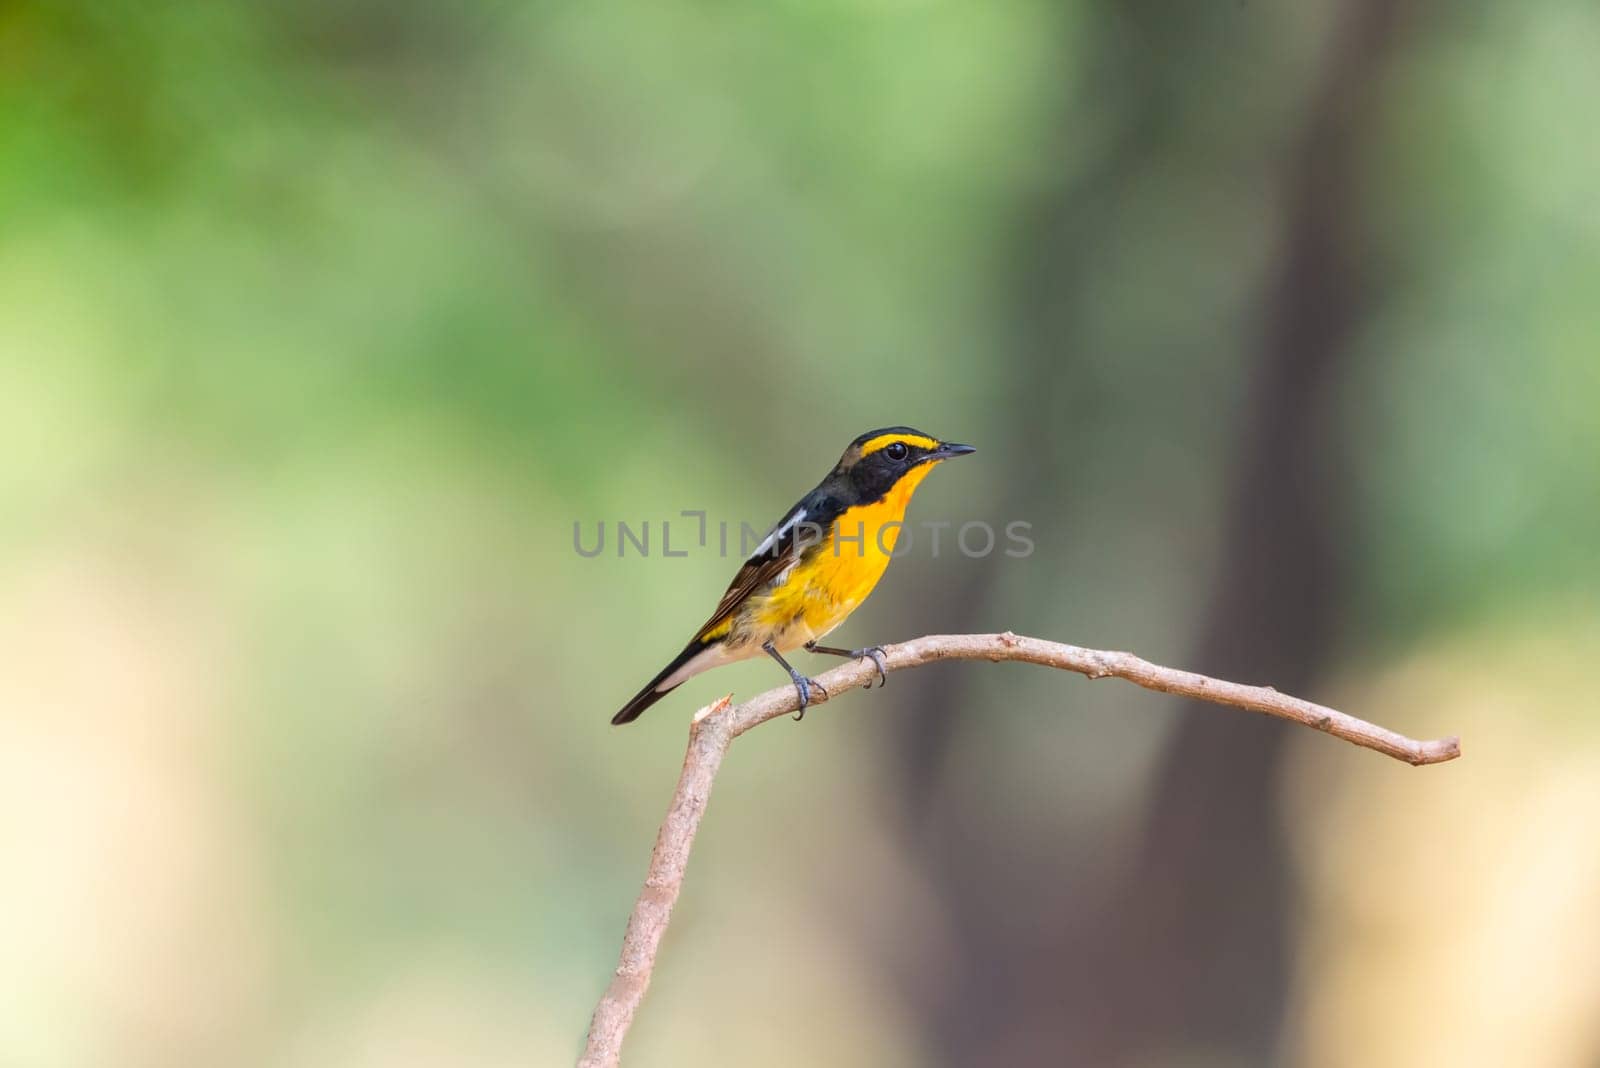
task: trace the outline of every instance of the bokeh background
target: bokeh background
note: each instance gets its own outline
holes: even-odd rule
[[[912,552],[838,637],[848,645],[942,631],[1014,629],[1292,690],[1421,737],[1462,733],[1461,762],[1417,770],[1289,725],[1033,668],[937,665],[740,740],[723,771],[628,1059],[633,1065],[1594,1066],[1600,1055],[1600,344],[1600,9],[1589,0],[1410,0],[549,4],[38,2],[0,4],[0,1063],[9,1068],[200,1065],[383,1068],[571,1063],[610,968],[698,704],[780,682],[767,663],[699,678],[625,731],[606,720],[707,613],[735,565],[712,550],[663,559],[659,523],[686,508],[762,526],[777,519],[862,429],[905,422],[981,448],[924,485],[911,519],[1033,523],[1031,558]],[[653,554],[578,556],[573,524],[651,523]]]

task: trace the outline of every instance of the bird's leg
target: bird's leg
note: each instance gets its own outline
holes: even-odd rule
[[[763,650],[788,672],[796,688],[799,699],[799,707],[794,718],[798,721],[803,719],[804,713],[811,700],[812,689],[820,691],[825,699],[828,695],[826,689],[814,680],[807,678],[790,665],[777,650],[772,641],[769,640],[762,645]]]
[[[855,659],[870,658],[877,668],[880,688],[886,683],[886,659],[884,650],[880,645],[851,650],[817,645],[814,641],[805,644],[804,648],[811,653],[833,655]],[[870,681],[862,688],[869,689],[873,686]]]

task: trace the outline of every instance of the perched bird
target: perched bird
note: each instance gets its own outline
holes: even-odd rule
[[[766,653],[787,671],[798,692],[801,716],[819,685],[792,667],[782,654],[801,648],[815,653],[857,658],[870,657],[878,667],[880,684],[886,681],[882,648],[840,649],[816,644],[841,623],[869,596],[889,563],[910,498],[921,481],[941,461],[976,451],[970,446],[940,441],[903,425],[871,431],[856,438],[822,482],[790,509],[738,571],[710,618],[681,652],[613,716],[612,724],[627,724],[687,679],[715,667]]]

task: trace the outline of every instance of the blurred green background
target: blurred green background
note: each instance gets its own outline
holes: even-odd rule
[[[1600,712],[1589,672],[1600,646],[1600,8],[1587,0],[1183,4],[1172,0],[720,4],[49,3],[0,4],[0,1063],[9,1068],[570,1064],[607,976],[698,704],[782,681],[769,663],[700,677],[625,731],[606,720],[707,614],[735,565],[714,553],[578,556],[572,524],[659,521],[687,508],[758,525],[774,522],[861,430],[904,422],[981,448],[925,484],[910,518],[1033,523],[1031,558],[911,552],[838,636],[845,645],[1004,627],[1293,690],[1420,737],[1462,733],[1462,761],[1419,771],[1285,724],[1033,668],[938,665],[741,739],[723,771],[628,1059],[634,1065],[1594,1066],[1600,1055]]]

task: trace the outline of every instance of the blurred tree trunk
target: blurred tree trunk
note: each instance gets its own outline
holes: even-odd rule
[[[949,1064],[1154,1064],[1201,1055],[1222,1063],[1268,1063],[1277,1042],[1288,977],[1288,870],[1274,804],[1282,725],[1186,707],[1161,764],[1134,863],[1103,902],[1066,901],[1041,843],[1038,872],[1010,874],[1002,896],[985,875],[984,844],[961,833],[961,820],[939,818],[971,800],[942,794],[938,779],[963,702],[959,687],[919,678],[915,715],[897,720],[915,847],[945,896],[961,956],[943,988],[919,990],[930,1049]],[[1337,523],[1343,491],[1337,423],[1329,409],[1342,357],[1362,314],[1358,156],[1374,115],[1375,88],[1395,37],[1397,6],[1384,0],[1362,0],[1340,9],[1325,66],[1283,175],[1281,236],[1242,420],[1221,564],[1192,667],[1212,674],[1312,693],[1340,612]],[[1195,22],[1214,17],[1173,1],[1100,11],[1132,36],[1122,44],[1139,58],[1110,80],[1125,97],[1118,142],[1089,177],[1054,190],[1025,228],[1014,374],[1025,431],[1016,440],[1050,440],[1077,422],[1059,409],[1064,397],[1088,404],[1071,358],[1072,310],[1115,215],[1105,209],[1130,175],[1148,164],[1192,79],[1229,60],[1216,35]],[[1067,472],[1040,469],[1037,455],[1008,467],[1029,476],[1013,498],[1037,515],[1035,487]],[[958,597],[968,618],[981,618],[995,571],[975,568]],[[1069,441],[1056,466],[1079,454]]]
[[[1375,111],[1375,85],[1394,35],[1397,6],[1387,0],[1366,0],[1345,10],[1298,152],[1286,175],[1284,242],[1243,434],[1219,581],[1206,616],[1196,669],[1230,678],[1259,678],[1295,692],[1311,692],[1342,613],[1338,523],[1347,496],[1336,417],[1337,372],[1363,310],[1358,159]],[[1105,927],[1107,939],[1087,954],[1115,975],[1111,1031],[1098,1054],[1142,1063],[1189,1046],[1252,1063],[1268,1063],[1276,1044],[1289,976],[1287,864],[1275,801],[1280,752],[1289,735],[1276,725],[1247,717],[1217,717],[1196,706],[1187,708],[1158,775],[1159,791],[1145,827],[1142,853]]]

